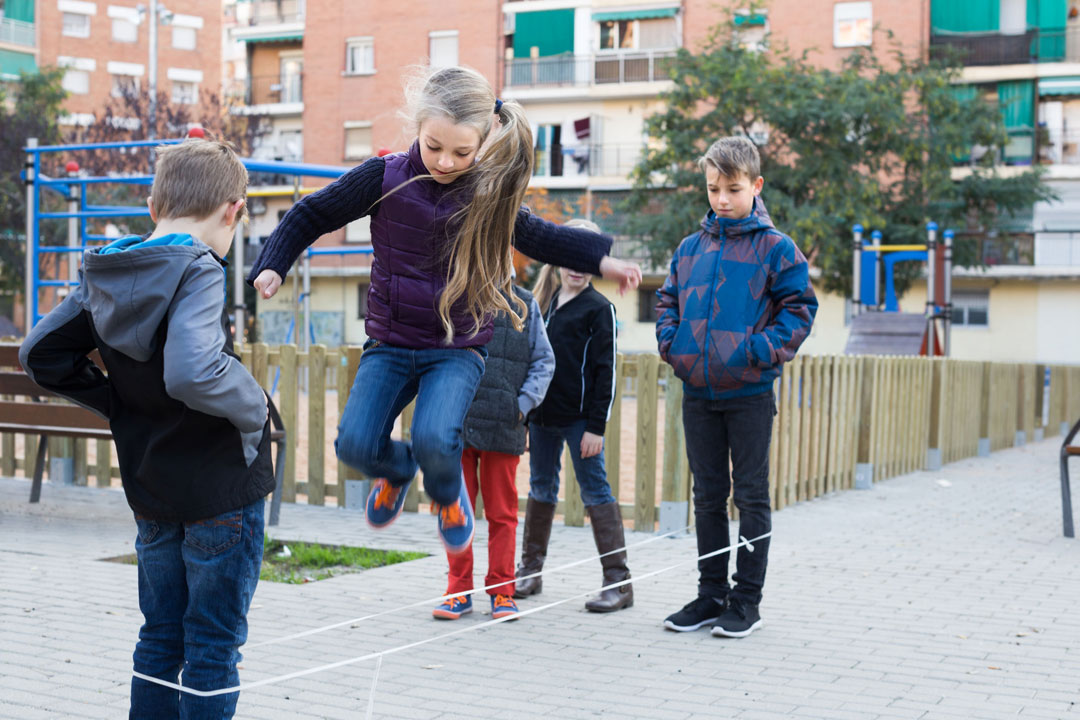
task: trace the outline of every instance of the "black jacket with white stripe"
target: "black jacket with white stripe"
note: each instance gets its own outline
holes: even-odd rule
[[[616,339],[614,306],[590,284],[580,294],[558,307],[558,296],[552,299],[545,318],[548,336],[556,358],[555,374],[544,400],[530,418],[543,426],[565,426],[585,418],[587,431],[599,435],[604,434],[614,395]]]

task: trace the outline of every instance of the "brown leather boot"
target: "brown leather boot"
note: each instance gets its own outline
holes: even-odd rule
[[[535,500],[528,497],[524,525],[521,561],[517,569],[516,576],[521,577],[542,571],[552,526],[556,505]],[[514,598],[521,598],[540,593],[542,589],[542,575],[515,582]]]
[[[626,546],[621,511],[617,502],[587,507],[590,518],[597,550],[601,555]],[[617,587],[603,590],[598,597],[586,602],[585,606],[588,611],[597,612],[610,612],[633,606],[633,592],[631,583]],[[627,554],[625,550],[601,557],[604,586],[630,578],[630,573],[626,564]]]

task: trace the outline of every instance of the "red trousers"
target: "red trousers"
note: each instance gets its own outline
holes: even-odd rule
[[[470,500],[475,508],[478,491],[483,499],[485,516],[488,522],[488,572],[483,585],[498,585],[487,590],[488,595],[512,595],[514,591],[514,563],[518,517],[518,500],[515,478],[520,456],[480,450],[467,447],[462,454],[464,477]],[[449,556],[449,577],[447,594],[464,594],[473,590],[473,554],[471,545],[467,550],[457,555]]]

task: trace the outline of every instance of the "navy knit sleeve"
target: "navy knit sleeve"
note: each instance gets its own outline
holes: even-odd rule
[[[582,228],[570,227],[549,222],[522,208],[517,215],[514,232],[515,248],[528,257],[537,261],[596,275],[600,275],[599,266],[600,260],[609,253],[613,240],[610,236]]]
[[[320,237],[366,215],[374,215],[377,209],[372,206],[380,199],[385,162],[382,157],[373,157],[347,172],[334,182],[298,202],[287,212],[264,245],[253,265],[247,281],[250,285],[263,269],[272,269],[283,279],[287,276],[288,270],[303,251]]]

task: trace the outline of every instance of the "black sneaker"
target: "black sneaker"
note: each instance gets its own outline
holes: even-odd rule
[[[757,605],[753,605],[736,598],[730,598],[725,610],[715,624],[711,632],[714,637],[722,637],[739,638],[747,636],[760,627],[762,623]]]
[[[665,628],[678,632],[688,632],[697,630],[706,625],[710,625],[717,621],[725,609],[726,600],[717,600],[710,597],[700,596],[687,604],[679,611],[667,617],[663,623]]]

